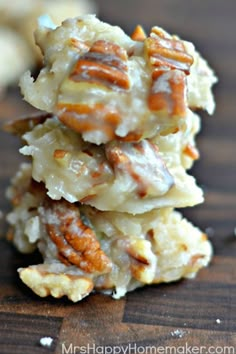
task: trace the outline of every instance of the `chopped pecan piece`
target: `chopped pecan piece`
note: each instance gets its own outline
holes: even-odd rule
[[[131,39],[135,40],[136,41],[141,41],[141,42],[145,40],[147,37],[145,32],[142,26],[139,25],[138,24],[131,35]]]
[[[87,53],[86,57],[90,58],[91,60],[98,61],[96,60],[106,63],[106,64],[111,66],[115,66],[120,69],[127,70],[126,62],[127,60],[127,54],[125,50],[125,49],[114,43],[104,40],[99,40],[95,42],[94,43],[90,49],[89,53]]]
[[[56,149],[53,154],[53,157],[55,160],[61,167],[66,169],[69,168],[71,157],[71,156],[70,152],[62,149]],[[82,171],[82,166],[81,169]]]
[[[164,32],[158,29],[158,27],[153,27],[150,36],[145,41],[145,46],[146,54],[149,60],[150,65],[160,68],[164,68],[177,69],[183,71],[187,74],[189,74],[191,65],[193,64],[193,57],[188,54],[185,49],[184,45],[182,41],[176,38],[169,38],[165,36]]]
[[[27,268],[21,268],[18,270],[21,280],[34,291],[37,295],[41,297],[45,297],[50,295],[56,298],[59,298],[66,295],[68,298],[74,302],[80,301],[85,297],[92,291],[94,286],[92,280],[84,276],[67,274],[63,272],[59,273],[50,269],[53,266],[45,264],[35,266],[31,266]]]
[[[132,274],[135,279],[144,283],[151,283],[155,277],[157,258],[153,253],[151,249],[151,244],[149,241],[142,239],[135,239],[130,242],[126,252],[130,255],[131,259],[131,264],[130,269]]]
[[[183,153],[190,157],[193,160],[197,160],[199,157],[199,153],[198,149],[194,146],[190,144],[187,144],[183,151]]]
[[[115,173],[126,175],[129,175],[136,185],[137,194],[141,199],[148,195],[165,194],[172,186],[174,182],[172,177],[166,167],[159,154],[158,147],[147,140],[143,140],[138,143],[116,143],[115,145],[111,144],[106,146],[106,155],[108,160],[114,168]]]
[[[49,113],[38,113],[31,115],[31,116],[20,119],[14,120],[10,122],[5,124],[3,128],[6,131],[13,134],[21,136],[25,134],[27,132],[32,130],[36,125],[44,123],[48,118],[52,118],[53,115]]]
[[[46,200],[43,208],[40,209],[40,213],[42,221],[45,225],[48,235],[56,246],[58,251],[58,257],[65,265],[74,265],[88,273],[106,273],[111,271],[112,264],[110,260],[102,250],[94,232],[91,228],[84,224],[81,219],[79,209],[74,205],[65,201],[54,201]]]
[[[152,82],[150,92],[148,99],[148,105],[151,111],[165,111],[171,116],[186,116],[187,107],[186,90],[186,82],[185,75],[190,73],[190,68],[193,62],[193,58],[186,52],[183,42],[181,40],[169,36],[163,31],[157,27],[154,27],[151,32],[150,36],[145,41],[145,53],[152,72]]]
[[[56,149],[53,154],[53,157],[56,159],[63,159],[66,155],[67,153],[68,155],[68,151],[60,149]]]
[[[192,267],[197,266],[199,262],[200,261],[205,258],[205,255],[203,254],[196,254],[192,256],[189,262],[189,265]]]
[[[89,50],[89,46],[84,42],[79,40],[76,38],[69,38],[68,40],[68,44],[72,47],[79,51],[80,53],[83,52],[87,52]]]
[[[166,39],[170,39],[171,37],[166,31],[161,28],[157,26],[153,26],[155,27],[152,27],[150,34],[151,37],[155,37],[158,36],[160,38]]]
[[[62,103],[62,102],[57,105],[58,113],[60,121],[66,125],[73,130],[80,133],[87,132],[96,131],[100,131],[110,140],[114,138],[115,136],[114,130],[119,123],[121,119],[119,114],[116,110],[112,110],[102,104],[97,103],[91,106],[84,104],[78,104]]]
[[[125,137],[117,137],[120,141],[127,142],[136,142],[140,141],[142,137],[142,133],[136,132],[132,132],[128,133]]]
[[[163,111],[167,112],[170,116],[185,116],[187,107],[186,88],[186,80],[185,75],[183,72],[175,70],[167,70],[169,71],[161,70],[155,70],[152,75],[153,80],[148,99],[148,104],[150,109],[154,111]]]
[[[141,240],[137,240],[131,244],[127,251],[129,255],[137,261],[145,265],[149,265],[150,261],[147,258],[147,256],[145,252],[145,245],[146,241],[139,239]]]

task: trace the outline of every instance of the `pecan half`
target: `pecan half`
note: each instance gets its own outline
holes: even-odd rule
[[[88,273],[106,273],[111,271],[112,265],[111,261],[101,249],[99,243],[93,230],[82,221],[79,210],[78,210],[77,206],[65,201],[56,201],[46,200],[43,208],[40,208],[40,213],[42,221],[45,225],[48,235],[56,246],[58,251],[58,257],[65,265],[74,265]]]
[[[104,94],[115,91],[126,92],[130,87],[127,62],[128,58],[126,50],[114,43],[104,40],[99,40],[94,42],[90,49],[79,57],[69,76],[63,81],[60,89],[60,93],[56,108],[59,119],[70,128],[81,133],[95,131],[104,135],[103,142],[115,138],[115,130],[121,119],[120,115],[117,109],[106,103],[102,103]],[[91,96],[95,95],[95,99],[91,100]]]
[[[84,82],[98,85],[99,86],[104,86],[109,89],[120,89],[125,90],[129,89],[130,85],[129,78],[127,74],[127,54],[125,50],[116,44],[108,41],[102,40],[97,40],[86,53],[79,57],[72,71],[69,76],[69,80],[73,81],[77,83]]]

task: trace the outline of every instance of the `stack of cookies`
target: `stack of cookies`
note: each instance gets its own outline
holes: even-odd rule
[[[21,252],[28,253],[38,249],[43,257],[42,263],[19,269],[20,279],[38,295],[60,297],[65,295],[74,302],[79,301],[94,290],[101,291],[118,298],[140,286],[194,277],[198,270],[209,263],[212,253],[212,249],[206,235],[185,219],[174,209],[193,206],[203,201],[203,193],[193,177],[187,172],[199,155],[194,139],[200,128],[200,118],[194,111],[198,108],[205,109],[211,114],[215,108],[211,89],[217,78],[206,62],[190,43],[170,34],[158,27],[153,27],[147,36],[139,25],[130,37],[119,28],[102,22],[93,15],[78,18],[69,19],[56,28],[49,18],[43,18],[36,33],[36,40],[44,55],[44,66],[35,81],[27,71],[22,77],[20,83],[25,100],[43,112],[38,115],[16,121],[8,126],[8,130],[21,136],[24,144],[20,151],[31,158],[31,163],[22,164],[6,194],[14,206],[7,218],[11,226],[8,236]]]

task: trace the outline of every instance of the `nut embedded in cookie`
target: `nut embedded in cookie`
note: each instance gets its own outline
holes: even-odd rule
[[[97,144],[103,144],[115,139],[132,142],[162,134],[170,134],[181,128],[185,123],[185,117],[191,105],[189,101],[198,101],[194,91],[203,89],[199,86],[206,84],[202,80],[193,87],[192,83],[200,71],[203,63],[195,49],[187,42],[169,34],[158,27],[154,27],[146,38],[138,28],[139,37],[126,35],[120,28],[105,23],[91,15],[79,18],[66,20],[59,28],[48,28],[41,25],[36,33],[37,42],[43,50],[45,57],[45,66],[35,81],[30,76],[29,72],[23,76],[20,83],[22,91],[27,101],[36,107],[54,113],[66,125],[75,131],[82,134],[83,140]],[[208,101],[212,101],[211,87],[216,78],[209,67],[206,73],[208,84],[206,88],[207,100],[193,103],[200,107],[208,109]],[[195,57],[199,59],[194,67]]]

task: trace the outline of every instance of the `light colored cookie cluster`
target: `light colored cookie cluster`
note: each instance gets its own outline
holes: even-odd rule
[[[9,124],[8,130],[21,136],[24,143],[20,153],[31,157],[32,164],[22,164],[7,193],[14,207],[8,218],[11,228],[8,236],[21,252],[28,253],[38,249],[43,257],[43,263],[18,270],[21,278],[37,295],[60,297],[65,295],[75,302],[80,300],[94,290],[109,293],[118,298],[140,286],[194,277],[198,270],[209,263],[212,252],[207,236],[181,216],[174,208],[193,206],[203,201],[203,192],[188,171],[199,156],[194,138],[200,129],[200,117],[194,112],[196,108],[206,109],[211,114],[215,108],[211,88],[216,80],[213,72],[191,43],[182,40],[158,27],[153,27],[147,36],[139,25],[130,37],[119,28],[99,21],[95,16],[90,15],[67,20],[57,29],[48,21],[41,24],[36,33],[36,39],[44,54],[44,66],[35,81],[28,71],[21,79],[21,88],[26,101],[47,112]]]
[[[0,90],[3,91],[10,85],[17,84],[21,75],[29,68],[35,68],[41,64],[42,56],[39,49],[35,44],[34,36],[34,32],[37,27],[37,21],[38,17],[49,13],[56,25],[60,25],[65,18],[77,16],[93,12],[97,12],[96,6],[92,0],[32,0],[17,0],[13,1],[0,0],[0,48],[1,52],[0,63]]]

